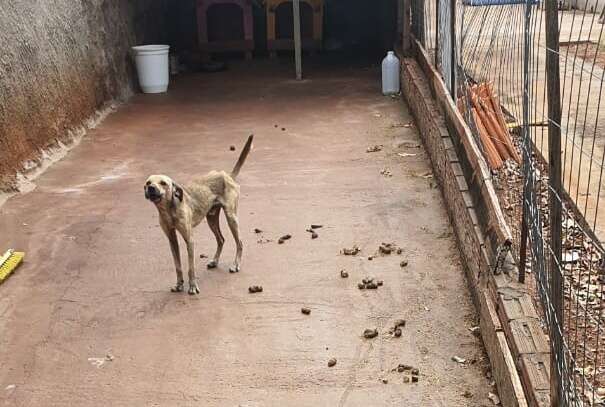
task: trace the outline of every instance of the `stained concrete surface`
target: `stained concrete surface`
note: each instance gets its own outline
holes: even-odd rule
[[[66,158],[40,177],[36,191],[10,199],[0,210],[0,248],[13,247],[27,252],[26,263],[0,289],[0,405],[5,406],[400,406],[489,406],[482,344],[467,330],[477,321],[439,190],[431,187],[430,165],[414,129],[402,126],[412,119],[400,100],[380,96],[377,68],[307,66],[308,81],[292,81],[289,66],[260,62],[253,66],[234,66],[223,74],[182,76],[165,96],[138,96],[99,126]],[[231,169],[239,153],[228,151],[232,143],[240,148],[250,132],[256,135],[255,146],[241,174],[240,220],[244,244],[243,271],[236,275],[227,272],[235,247],[222,220],[227,242],[219,269],[207,271],[202,260],[196,259],[202,293],[196,297],[168,292],[175,279],[168,243],[158,226],[156,210],[143,198],[143,182],[149,173],[164,172],[181,182],[214,168]],[[212,255],[215,242],[205,223],[195,230],[197,254]],[[421,376],[418,384],[404,384],[402,374],[391,371],[401,362],[419,367]],[[382,242],[396,242],[404,254],[367,259]],[[384,286],[375,291],[360,291],[356,284],[368,274],[384,280]],[[395,319],[408,319],[401,338],[393,338],[385,332]],[[356,244],[363,249],[359,256],[342,256],[338,251]],[[313,222],[325,225],[313,241],[305,229]],[[363,329],[377,327],[381,334],[372,341],[362,338]],[[477,362],[463,366],[450,360],[454,354]],[[248,286],[262,284],[265,292],[250,296]],[[288,232],[294,237],[281,246],[275,240]],[[382,152],[366,153],[367,146],[384,144]],[[379,174],[386,167],[394,174],[391,178]],[[336,367],[327,368],[327,360],[337,358]],[[402,258],[410,261],[407,269],[398,266]],[[349,279],[340,278],[340,269],[349,271]],[[304,305],[313,311],[307,316],[300,314]]]
[[[4,1],[0,10],[0,41],[3,45],[0,56],[0,192],[18,189],[16,173],[31,168],[31,162],[41,158],[41,151],[57,147],[58,142],[71,143],[84,124],[95,117],[95,112],[104,105],[131,96],[136,86],[134,62],[130,54],[130,47],[142,43],[166,43],[168,30],[167,10],[173,2],[166,0],[88,0],[84,1],[58,0]]]

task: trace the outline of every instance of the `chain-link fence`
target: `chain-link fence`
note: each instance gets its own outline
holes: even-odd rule
[[[604,26],[599,18],[605,5],[605,0],[538,3],[534,0],[412,0],[412,22],[414,34],[433,61],[481,149],[492,172],[501,204],[514,235],[513,251],[519,267],[519,280],[529,285],[542,312],[545,329],[549,334],[554,361],[552,398],[562,406],[580,406],[605,405],[605,322],[603,311],[605,304],[605,257],[601,242],[605,237],[605,212],[599,210],[605,192],[603,174],[605,154],[605,111],[601,111],[605,70],[605,45]]]

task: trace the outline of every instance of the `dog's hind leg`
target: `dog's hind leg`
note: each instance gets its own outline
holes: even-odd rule
[[[230,211],[225,210],[225,213],[229,227],[232,233],[236,243],[236,254],[234,263],[229,270],[232,274],[240,271],[240,265],[243,249],[243,245],[239,235],[239,226],[238,219],[236,214]]]
[[[217,248],[214,256],[212,261],[207,264],[207,268],[212,269],[217,267],[219,262],[223,247],[225,239],[221,232],[220,227],[220,221],[219,217],[220,213],[220,207],[212,209],[208,214],[206,218],[209,226],[214,235],[216,239],[217,244]]]
[[[171,288],[171,292],[182,292],[184,288],[184,282],[181,263],[179,245],[177,236],[176,232],[173,228],[172,230],[165,230],[167,236],[169,240],[171,250],[175,266],[177,278],[177,282],[175,286]]]

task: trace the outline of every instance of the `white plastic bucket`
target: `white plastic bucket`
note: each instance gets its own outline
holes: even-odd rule
[[[144,93],[162,93],[167,91],[169,80],[169,45],[144,45],[142,46],[136,46],[132,47],[136,64],[140,87]]]
[[[400,61],[395,55],[393,51],[389,51],[387,55],[384,59],[382,63],[382,91],[384,95],[391,95],[398,94],[400,90]]]

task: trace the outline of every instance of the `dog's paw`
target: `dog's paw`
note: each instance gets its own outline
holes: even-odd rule
[[[208,263],[207,264],[207,268],[209,269],[213,269],[217,267],[218,266],[218,262],[214,260],[213,260]]]
[[[238,273],[240,270],[240,266],[238,265],[234,265],[230,267],[229,270],[230,273]]]
[[[190,283],[189,286],[188,294],[191,295],[195,295],[200,293],[199,287],[198,287],[197,283]]]
[[[184,282],[178,282],[176,286],[170,288],[171,292],[175,293],[179,292],[183,292],[184,290]]]

